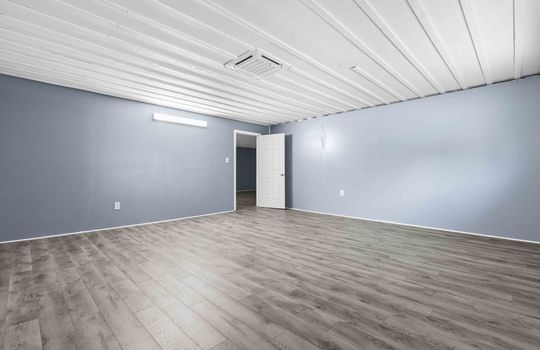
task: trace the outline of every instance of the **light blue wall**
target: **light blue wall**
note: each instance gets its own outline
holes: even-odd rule
[[[10,240],[183,217],[233,209],[233,129],[239,129],[266,134],[268,127],[217,118],[66,88],[0,75],[0,241]],[[205,129],[152,121],[153,112],[159,112],[207,120],[209,128]],[[121,211],[113,211],[114,201],[121,201]],[[225,157],[230,157],[231,163],[225,164]]]
[[[237,168],[236,175],[236,191],[256,191],[256,149],[252,148],[237,147],[237,151],[236,164]]]
[[[288,207],[424,226],[540,241],[540,77],[536,76],[517,81],[320,118],[273,127],[271,133],[286,133]],[[345,197],[339,197],[339,189],[345,190]]]

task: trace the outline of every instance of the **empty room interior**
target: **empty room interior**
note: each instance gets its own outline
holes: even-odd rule
[[[540,350],[540,0],[0,0],[0,350],[186,349],[191,350],[369,350],[379,349]]]

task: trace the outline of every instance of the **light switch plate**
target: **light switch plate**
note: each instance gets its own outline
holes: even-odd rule
[[[114,210],[120,210],[120,202],[114,202]]]
[[[229,157],[226,157],[225,159],[225,163],[228,163],[226,164],[230,163],[230,161]]]
[[[344,195],[344,190],[340,190],[339,195],[343,197]]]

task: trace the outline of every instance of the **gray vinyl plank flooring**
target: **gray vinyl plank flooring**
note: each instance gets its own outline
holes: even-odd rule
[[[14,243],[0,244],[0,349],[131,349],[253,350],[258,349],[306,350],[404,349],[540,349],[540,244],[464,235],[433,230],[292,211],[253,208],[253,192],[239,196],[239,208],[237,212],[186,220]]]

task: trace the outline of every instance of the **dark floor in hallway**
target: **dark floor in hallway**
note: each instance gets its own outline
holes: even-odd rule
[[[244,191],[242,192],[237,192],[237,210],[251,208],[256,206],[256,192],[254,191]]]

